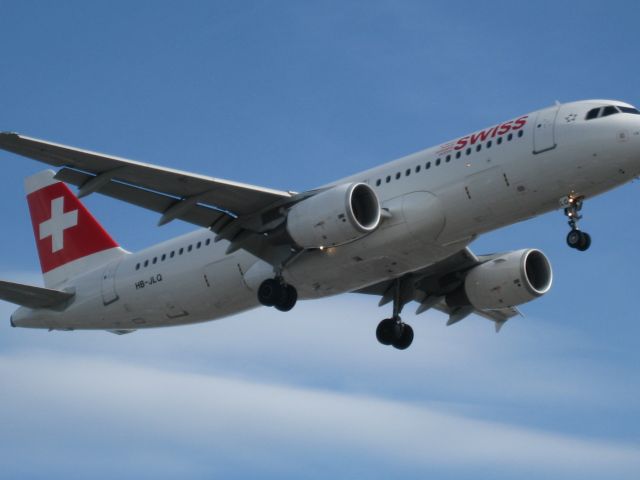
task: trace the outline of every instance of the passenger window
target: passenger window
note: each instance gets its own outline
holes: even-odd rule
[[[205,245],[209,246],[207,245],[209,245],[211,240],[209,239],[211,238],[207,238],[205,242]]]
[[[425,169],[430,169],[431,165],[431,162],[427,162],[425,166]]]
[[[517,135],[519,136],[517,137],[522,137],[524,132],[523,130],[520,130]]]
[[[477,153],[478,152],[481,151],[482,145],[480,144],[478,144],[476,148]]]
[[[467,148],[465,153],[467,154],[465,155],[470,155],[471,153],[471,148]]]
[[[139,270],[140,268],[140,263],[137,263],[135,269],[135,270]]]
[[[409,176],[411,173],[411,169],[407,169],[405,173],[406,176]]]
[[[421,165],[419,165],[415,167],[416,174],[417,172],[418,174],[421,170]]]
[[[170,254],[170,258],[173,258],[175,254],[175,251],[171,251]]]
[[[507,137],[507,140],[510,141],[513,139],[513,134],[511,133],[509,133]]]
[[[618,111],[616,107],[614,106],[605,106],[603,110],[601,116],[602,117],[608,116],[611,115],[618,113]]]
[[[456,157],[458,160],[461,156],[461,152],[459,151],[457,152],[456,153]]]
[[[191,245],[189,245],[187,251],[190,252],[192,251],[193,246]]]
[[[376,182],[376,186],[380,186],[381,182],[381,181],[379,178]],[[207,244],[208,246],[208,243]]]
[[[197,244],[196,248],[199,249],[201,248],[201,244],[200,240]]]
[[[441,160],[442,159],[438,158],[435,163],[436,166],[439,166],[441,162]]]
[[[144,265],[144,267],[147,267],[149,263],[149,260],[145,260]]]
[[[390,183],[391,179],[391,176],[387,176],[386,179],[386,183]]]
[[[165,261],[166,257],[166,254],[163,254],[161,257],[161,261]]]
[[[401,175],[401,173],[399,172],[397,172],[395,177],[396,179],[400,179]]]
[[[155,264],[157,263],[157,257],[154,257],[152,263]]]
[[[486,147],[487,148],[491,148],[492,144],[492,141],[491,140],[487,142]]]
[[[451,158],[451,155],[447,155],[446,160],[447,163],[450,162]]]
[[[182,255],[184,251],[184,248],[180,248],[179,251],[179,255]]]
[[[497,142],[498,145],[501,144],[503,139],[501,138],[503,137],[498,137]]]

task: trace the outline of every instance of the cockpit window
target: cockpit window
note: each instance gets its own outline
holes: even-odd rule
[[[620,111],[624,113],[628,113],[640,115],[640,111],[637,109],[633,107],[619,106]]]
[[[588,111],[587,115],[586,116],[586,120],[597,118],[600,110],[600,107],[596,108],[594,108]]]
[[[640,111],[634,107],[620,106],[609,105],[604,107],[597,107],[592,109],[587,112],[585,119],[588,120],[594,119],[596,118],[609,116],[620,112],[633,114],[640,115]]]
[[[604,106],[602,113],[601,112],[601,117],[603,117],[619,113],[619,110],[614,106],[606,106],[605,108]]]

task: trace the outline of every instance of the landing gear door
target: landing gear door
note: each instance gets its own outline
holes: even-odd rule
[[[534,144],[533,153],[536,154],[544,152],[556,148],[555,127],[556,116],[557,116],[559,110],[559,106],[555,106],[553,107],[539,111],[537,115],[534,127]]]
[[[102,294],[103,304],[108,305],[118,300],[119,298],[115,288],[116,272],[120,262],[116,261],[108,265],[104,270],[102,276],[102,288],[101,286]]]

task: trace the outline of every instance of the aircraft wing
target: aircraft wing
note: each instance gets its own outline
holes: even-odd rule
[[[73,293],[39,287],[28,285],[5,281],[0,281],[0,299],[12,303],[35,309],[42,308],[53,308],[62,306],[71,299],[75,295]]]
[[[232,249],[244,248],[268,261],[273,260],[275,247],[266,244],[262,234],[266,223],[283,221],[276,212],[280,207],[294,203],[300,199],[293,200],[293,193],[244,184],[130,160],[49,142],[13,133],[0,133],[0,148],[60,168],[55,178],[79,187],[79,197],[96,192],[160,213],[160,225],[178,219],[210,229],[218,234],[218,240],[224,238],[234,243]]]
[[[466,248],[443,260],[418,271],[407,274],[397,279],[390,279],[354,292],[381,296],[380,306],[387,304],[393,300],[395,289],[395,282],[400,281],[400,299],[402,307],[413,300],[419,303],[416,315],[433,308],[449,315],[447,325],[451,325],[462,320],[471,314],[475,313],[494,322],[497,333],[507,320],[521,314],[515,307],[509,307],[492,310],[481,310],[470,307],[462,307],[450,308],[445,301],[445,296],[456,289],[461,285],[468,270],[495,257],[495,255],[476,256],[470,249]]]

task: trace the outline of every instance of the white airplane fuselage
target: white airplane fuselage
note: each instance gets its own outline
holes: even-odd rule
[[[352,291],[423,268],[460,251],[480,234],[560,208],[559,200],[569,195],[592,197],[631,180],[640,174],[640,115],[622,113],[586,121],[585,116],[590,109],[602,105],[627,105],[620,102],[594,100],[564,104],[535,112],[442,145],[427,149],[333,183],[362,182],[373,187],[382,206],[388,214],[377,229],[364,237],[341,246],[306,251],[282,270],[283,279],[295,286],[301,299],[319,298]],[[226,255],[228,241],[214,242],[215,234],[204,228],[121,258],[109,264],[63,283],[59,288],[75,292],[73,303],[63,310],[21,308],[11,317],[15,326],[58,329],[133,329],[184,324],[216,319],[259,306],[256,291],[261,282],[274,274],[272,266],[243,250]]]

